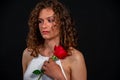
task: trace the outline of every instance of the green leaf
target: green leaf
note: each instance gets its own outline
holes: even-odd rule
[[[55,61],[59,59],[57,57],[53,55],[52,57],[52,61],[53,60]]]
[[[34,69],[33,74],[39,75],[40,74],[44,74],[45,69],[44,71],[43,69],[41,70],[35,70]]]
[[[41,72],[40,70],[34,70],[33,73],[34,74],[38,75],[42,73]]]

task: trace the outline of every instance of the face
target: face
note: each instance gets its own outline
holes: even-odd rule
[[[48,40],[53,39],[59,37],[59,28],[56,23],[56,21],[53,10],[49,8],[46,8],[42,10],[39,14],[38,20],[39,24],[39,29],[42,36],[45,40]]]

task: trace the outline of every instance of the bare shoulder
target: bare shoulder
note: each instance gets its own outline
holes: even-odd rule
[[[84,61],[84,57],[82,52],[74,48],[71,48],[72,56],[71,54],[72,61],[74,58],[75,63],[76,61],[79,62]]]
[[[33,58],[31,55],[31,51],[27,48],[23,51],[23,55],[22,58],[26,60],[29,60]]]
[[[31,52],[30,49],[29,51],[27,47],[23,52],[22,58],[22,62],[23,72],[24,73],[27,67],[27,66],[29,63],[33,58],[33,56],[31,56]]]
[[[71,49],[72,53],[72,54],[69,59],[71,71],[72,71],[71,76],[72,80],[81,80],[79,79],[83,80],[87,80],[87,73],[86,66],[85,59],[82,52],[74,48]]]

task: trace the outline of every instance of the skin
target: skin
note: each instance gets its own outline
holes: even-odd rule
[[[55,21],[54,17],[54,13],[52,9],[48,8],[46,8],[42,10],[39,14],[38,21],[39,19],[39,29],[42,36],[45,40],[44,47],[40,47],[40,50],[41,54],[39,55],[45,56],[49,56],[49,57],[53,55],[54,46],[57,45],[59,45],[60,34],[59,33],[59,27],[55,25],[57,25],[57,23]],[[70,47],[71,51],[72,52],[70,56],[66,57],[65,59],[61,59],[62,66],[64,70],[65,74],[67,78],[67,80],[87,80],[87,75],[85,61],[83,56],[81,52],[72,47]],[[45,61],[42,68],[45,70],[45,74],[51,77],[55,80],[65,80],[65,77],[64,77],[60,68],[59,65],[56,64],[53,60],[49,59],[49,61]],[[30,53],[27,48],[26,48],[23,53],[22,63],[23,69],[23,75],[26,70],[27,66],[29,63],[33,58],[34,57],[30,56]]]

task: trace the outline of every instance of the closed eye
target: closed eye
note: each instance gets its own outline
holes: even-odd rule
[[[51,23],[55,22],[55,17],[53,16],[51,16],[47,18],[48,22]]]
[[[38,23],[41,24],[44,22],[42,19],[38,19]]]
[[[56,20],[52,19],[48,19],[49,24],[50,23],[52,23]]]

